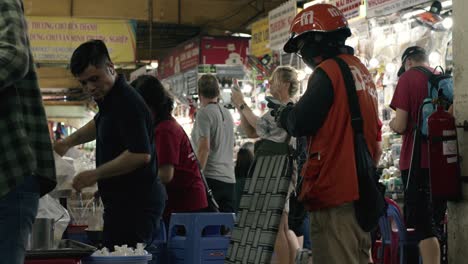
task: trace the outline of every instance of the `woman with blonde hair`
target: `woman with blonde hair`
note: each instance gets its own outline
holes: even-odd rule
[[[260,117],[256,116],[253,112],[247,105],[244,100],[242,92],[237,89],[233,89],[231,100],[238,110],[241,116],[241,125],[249,138],[257,138],[264,139],[280,143],[288,142],[290,145],[288,133],[283,129],[277,126],[274,119],[269,112]],[[288,227],[289,197],[290,192],[294,190],[296,179],[295,175],[293,175],[287,198],[285,207],[283,211],[275,244],[276,263],[294,263],[297,250],[302,248],[303,236],[300,231],[301,227]],[[299,87],[297,72],[294,68],[287,66],[279,66],[273,73],[269,82],[271,95],[277,100],[284,104],[292,103],[294,97],[298,91]]]

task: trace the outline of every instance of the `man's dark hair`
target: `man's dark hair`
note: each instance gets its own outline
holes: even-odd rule
[[[199,95],[203,96],[209,99],[212,99],[220,96],[220,91],[219,84],[217,79],[214,75],[208,74],[204,74],[206,75],[201,76],[199,80],[198,81],[198,89]]]
[[[428,62],[428,56],[425,54],[420,53],[412,55],[411,55],[406,59],[410,59],[416,62],[420,63],[424,62]]]
[[[131,84],[139,93],[143,98],[148,106],[152,111],[154,113],[155,125],[156,126],[162,121],[170,119],[173,108],[174,101],[172,97],[157,78],[149,75],[143,75],[134,80]]]
[[[81,44],[73,53],[71,58],[70,65],[71,73],[75,76],[77,76],[84,72],[87,67],[91,65],[97,67],[95,68],[103,67],[106,63],[110,63],[111,61],[108,50],[105,44],[102,40],[91,40]]]

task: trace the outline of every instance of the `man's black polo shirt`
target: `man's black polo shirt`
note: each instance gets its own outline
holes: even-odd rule
[[[138,93],[132,87],[127,84],[125,78],[119,74],[114,85],[110,91],[103,99],[98,101],[99,111],[94,118],[96,125],[96,167],[115,159],[126,150],[133,153],[146,153],[151,154],[151,162],[143,167],[129,173],[98,181],[99,191],[106,209],[129,208],[159,208],[164,206],[165,198],[165,190],[157,176],[157,166],[154,142],[153,122],[150,111]]]

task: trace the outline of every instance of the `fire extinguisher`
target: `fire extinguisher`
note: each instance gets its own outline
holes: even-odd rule
[[[459,163],[458,146],[456,126],[454,117],[444,109],[441,105],[437,105],[437,110],[428,117],[428,137],[429,159],[429,169],[431,181],[431,188],[433,196],[450,200],[457,200],[461,198],[460,167]]]

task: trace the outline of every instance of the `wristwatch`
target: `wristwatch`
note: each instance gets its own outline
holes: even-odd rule
[[[242,103],[239,107],[239,108],[241,111],[244,110],[245,107],[247,106],[246,103]]]

